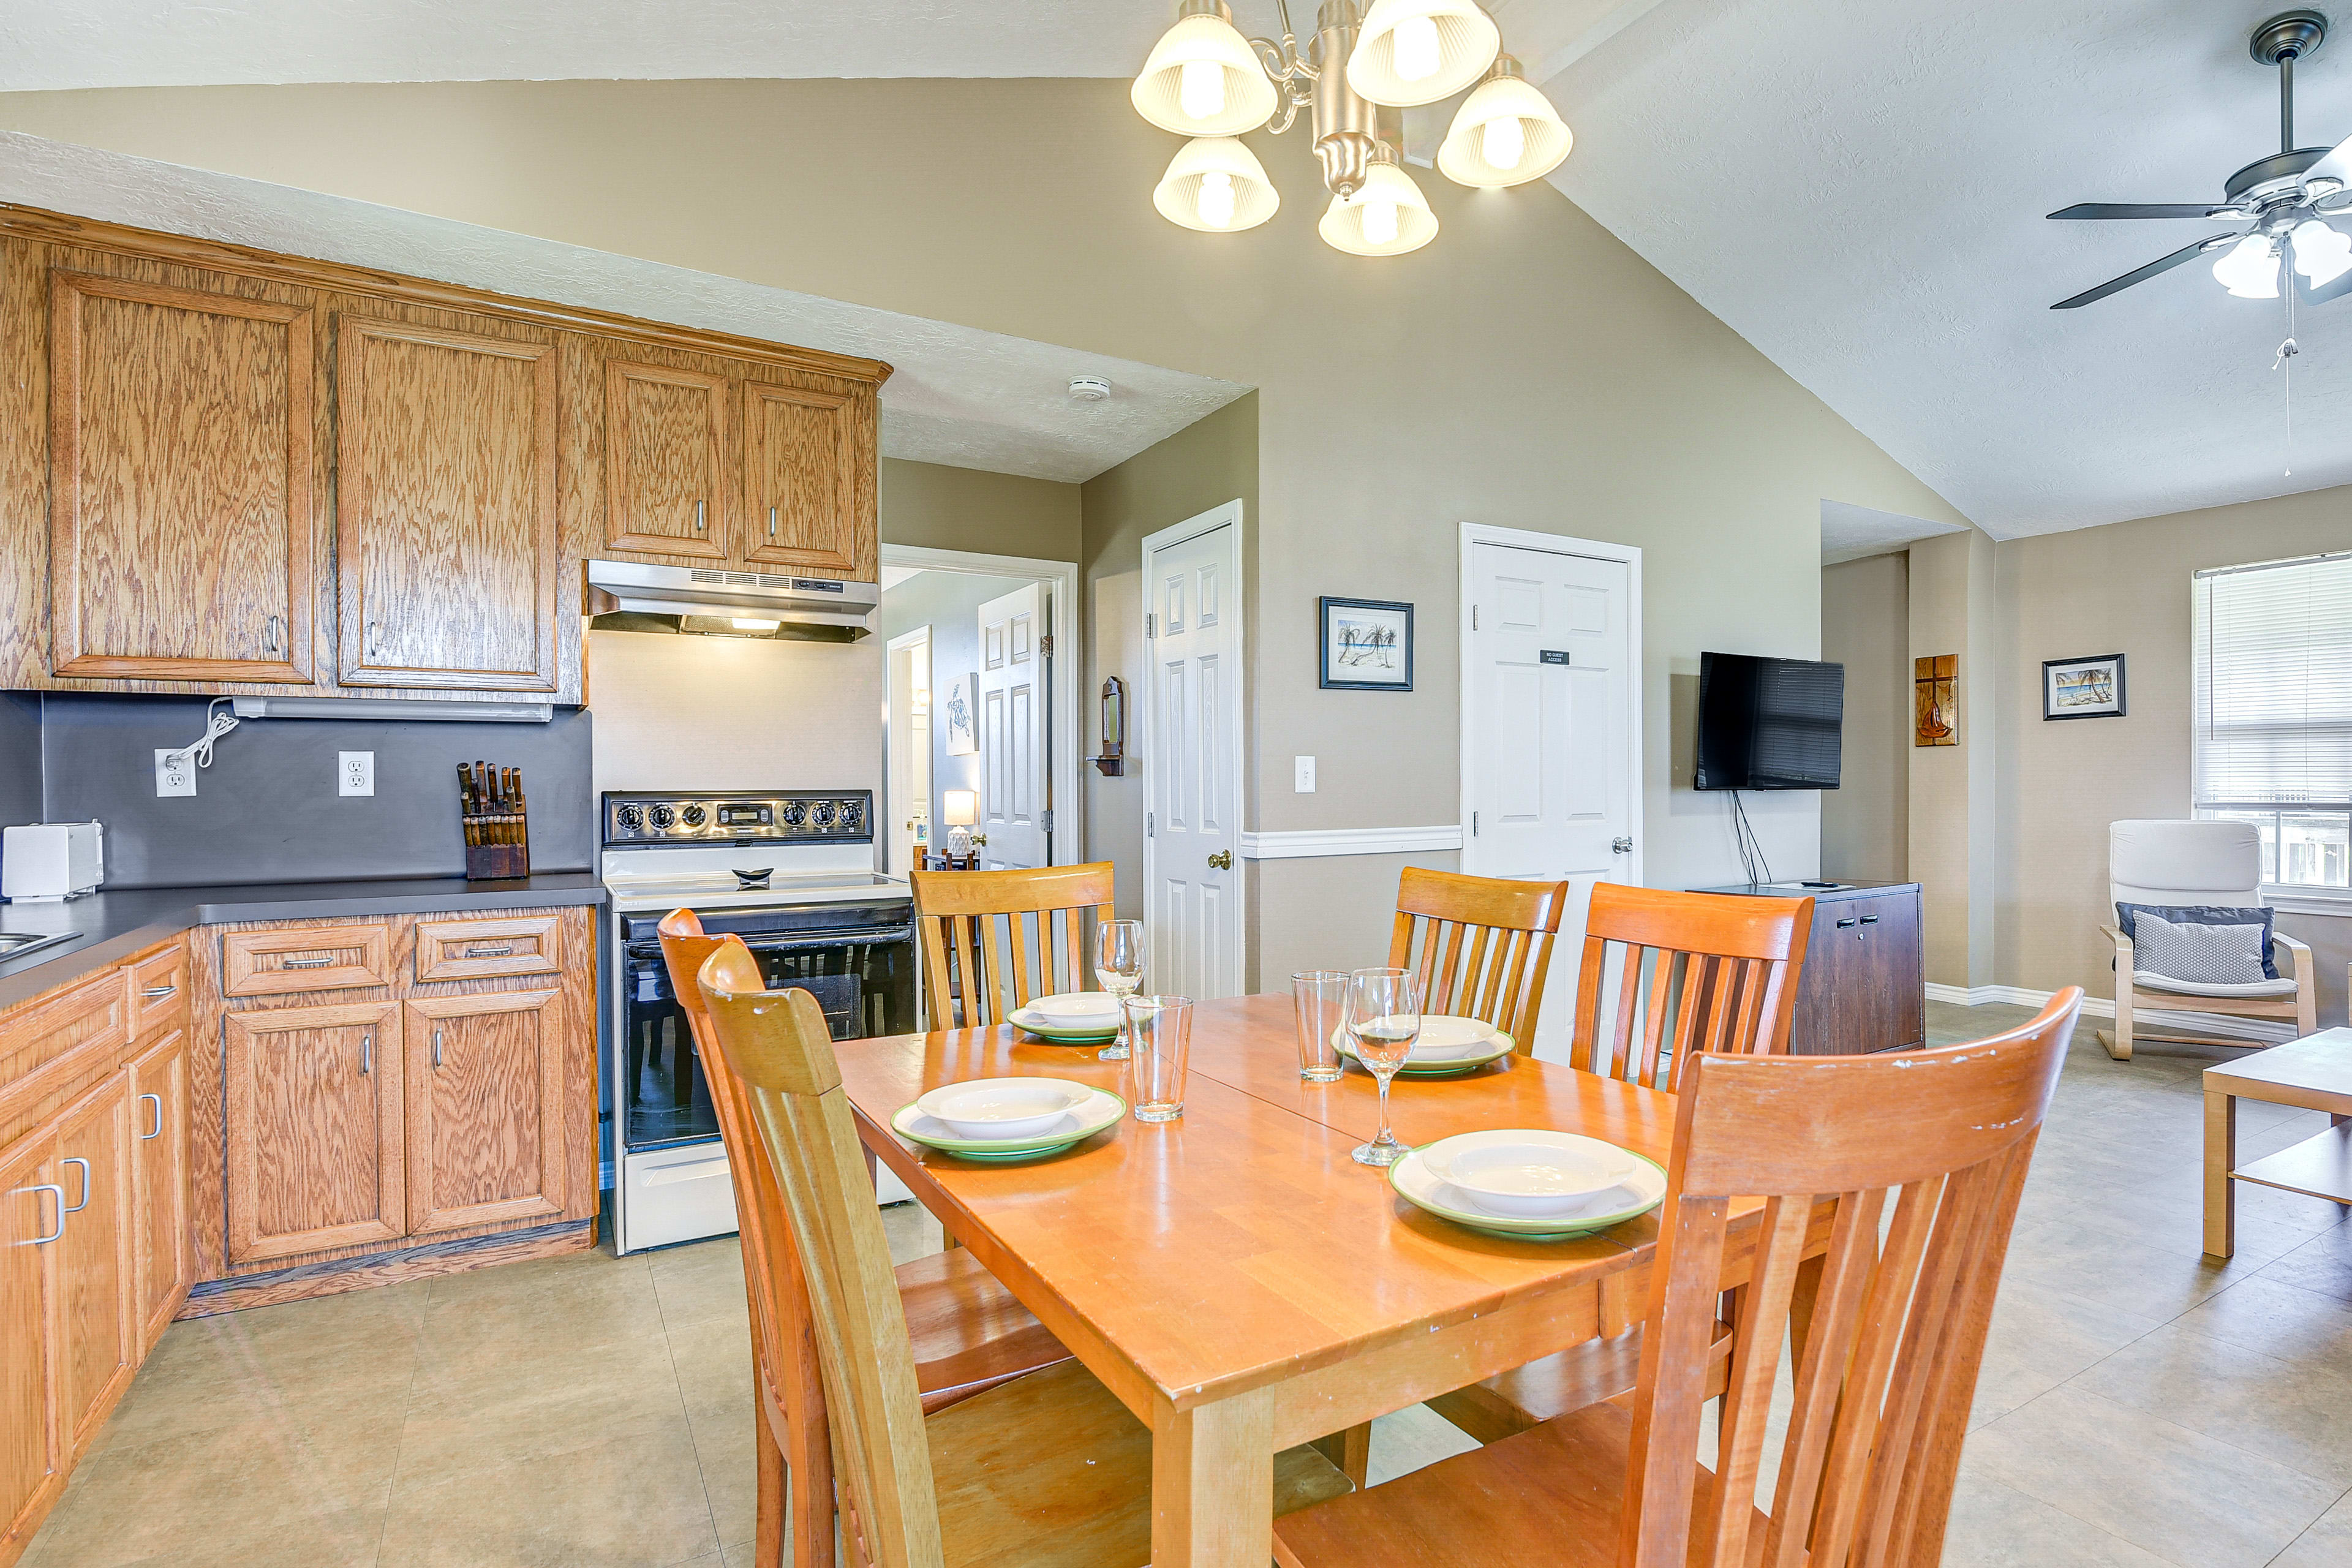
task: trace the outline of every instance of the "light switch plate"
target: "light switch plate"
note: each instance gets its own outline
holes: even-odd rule
[[[183,750],[157,748],[153,750],[157,797],[196,795],[196,770],[193,759]]]
[[[339,751],[337,769],[338,791],[339,796],[373,796],[374,763],[373,751]]]
[[[1311,755],[1294,756],[1294,793],[1314,793],[1317,789],[1317,758]]]

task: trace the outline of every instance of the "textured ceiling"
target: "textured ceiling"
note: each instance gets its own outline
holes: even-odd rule
[[[0,132],[0,199],[205,237],[883,360],[895,367],[881,394],[883,452],[888,457],[1078,483],[1171,436],[1246,391],[1235,384],[386,207]],[[1068,397],[1067,381],[1079,373],[1108,376],[1116,389],[1110,400],[1085,404]]]

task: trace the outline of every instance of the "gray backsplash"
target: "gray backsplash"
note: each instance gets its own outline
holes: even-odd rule
[[[0,690],[0,826],[34,821],[41,816],[41,701],[37,693]]]
[[[457,875],[465,868],[454,771],[459,763],[478,760],[523,770],[534,871],[583,871],[593,867],[595,822],[591,790],[591,717],[585,709],[558,709],[548,724],[385,721],[364,720],[249,720],[216,742],[213,764],[198,773],[196,796],[158,798],[154,789],[153,752],[189,745],[205,731],[206,699],[48,693],[39,700],[37,731],[23,721],[23,693],[0,693],[0,822],[100,819],[105,827],[106,883],[113,888]],[[335,794],[337,752],[374,752],[374,795],[345,798]],[[17,780],[24,741],[37,733],[37,795]]]

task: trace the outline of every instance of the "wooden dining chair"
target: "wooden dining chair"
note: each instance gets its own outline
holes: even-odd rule
[[[2025,1174],[2082,1001],[2070,986],[2023,1027],[1964,1046],[1864,1058],[1700,1054],[1686,1072],[1649,1286],[1643,1352],[1632,1410],[1605,1403],[1276,1522],[1276,1558],[1289,1568],[1487,1568],[1496,1562],[1538,1561],[1582,1568],[1937,1568],[1995,1294]],[[1763,1199],[1756,1230],[1736,1243],[1749,1254],[1748,1284],[1724,1356],[1713,1342],[1733,1207]],[[1755,1502],[1785,1342],[1800,1344],[1769,1511]],[[1828,1249],[1809,1305],[1797,1290],[1800,1261],[1825,1222]],[[1712,1466],[1700,1463],[1704,1410],[1723,1366]],[[1808,1320],[1790,1337],[1792,1310]]]
[[[1682,1068],[1702,1050],[1743,1054],[1786,1052],[1789,1023],[1811,926],[1813,900],[1686,893],[1604,883],[1595,885],[1589,909],[1570,1057],[1571,1066],[1654,1088],[1671,1088]],[[1431,1408],[1481,1442],[1490,1442],[1601,1401],[1627,1397],[1635,1385],[1642,1340],[1632,1305],[1613,1292],[1604,1298],[1603,1335],[1429,1402]],[[1602,1034],[1603,1003],[1613,984],[1612,1030]]]
[[[793,1568],[820,1568],[834,1562],[835,1514],[832,1456],[807,1285],[744,1086],[719,1046],[697,977],[702,963],[732,939],[706,935],[692,910],[677,910],[657,926],[671,979],[700,1059],[726,1149],[739,1219],[753,1347],[757,1477],[755,1563],[775,1568],[789,1536]],[[910,1261],[891,1271],[911,1337],[919,1398],[924,1411],[938,1411],[1018,1376],[1069,1360],[1069,1352],[971,1255],[961,1248]]]
[[[993,1026],[1034,996],[1093,988],[1087,918],[1110,919],[1114,897],[1114,868],[1110,861],[1031,869],[910,872],[924,968],[927,1027],[932,1030]]]
[[[1423,1012],[1475,1017],[1511,1037],[1517,1055],[1531,1054],[1556,934],[1570,891],[1570,884],[1476,877],[1410,867],[1402,871],[1388,965],[1413,972],[1422,990]]]
[[[756,960],[731,938],[705,960],[698,977],[728,1069],[741,1079],[764,1152],[763,1197],[787,1224],[813,1311],[816,1356],[839,1472],[844,1543],[856,1563],[904,1568],[1132,1568],[1150,1557],[1151,1442],[1150,1431],[1080,1364],[1070,1361],[999,1384],[941,1410],[926,1411],[903,1297],[898,1290],[835,1052],[817,1003],[803,991],[765,992]],[[1283,1512],[1343,1493],[1350,1484],[1312,1447],[1298,1447],[1275,1458],[1276,1507]],[[778,1247],[767,1253],[776,1293],[787,1288]]]

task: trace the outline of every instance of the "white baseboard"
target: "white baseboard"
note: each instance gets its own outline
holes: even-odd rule
[[[1239,835],[1239,849],[1244,859],[1265,859],[1459,850],[1464,841],[1461,824],[1418,826],[1255,832],[1245,830]]]
[[[2295,1037],[2294,1026],[2287,1022],[2141,1007],[2134,1012],[2135,1029],[2201,1034],[2267,1043],[2280,1043]],[[2037,1008],[2047,1003],[2053,993],[1997,984],[1969,988],[1929,982],[1925,987],[1927,999],[1966,1006],[1999,1004]],[[2082,1009],[2083,1016],[2111,1019],[2115,1016],[2112,998],[2085,995]]]

